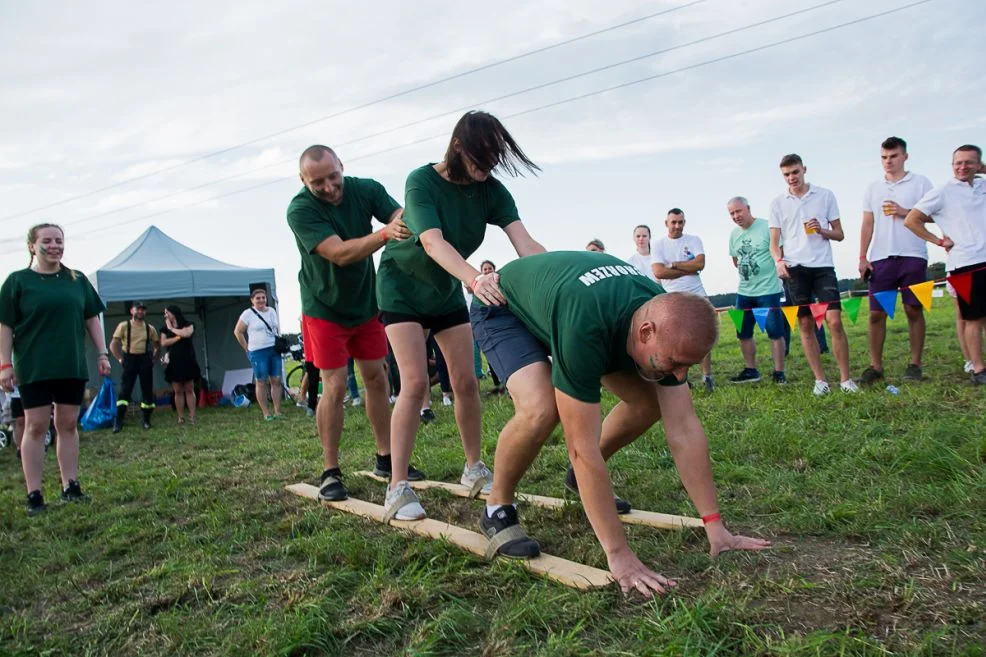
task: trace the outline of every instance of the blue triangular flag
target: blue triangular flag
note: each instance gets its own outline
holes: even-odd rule
[[[896,303],[897,301],[898,292],[896,289],[879,292],[874,292],[873,296],[878,302],[890,319],[894,319]]]
[[[755,308],[751,311],[761,332],[766,332],[766,323],[770,309],[768,308]]]

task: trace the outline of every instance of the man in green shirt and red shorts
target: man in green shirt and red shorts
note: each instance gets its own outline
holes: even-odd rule
[[[628,546],[617,512],[606,460],[661,419],[683,484],[704,521],[713,556],[725,550],[761,550],[771,546],[768,541],[730,534],[720,519],[706,438],[684,381],[689,367],[700,362],[713,346],[718,336],[718,318],[708,299],[685,293],[668,293],[632,266],[610,255],[582,251],[538,254],[515,260],[499,270],[499,285],[507,305],[475,307],[471,319],[477,341],[496,371],[502,373],[515,404],[515,415],[502,430],[497,443],[493,488],[479,522],[497,555],[525,559],[539,555],[539,545],[521,530],[514,502],[517,484],[560,419],[586,514],[607,556],[610,571],[625,593],[635,590],[648,597],[676,584],[645,567]],[[600,411],[600,385],[622,399],[603,420]]]
[[[366,391],[366,411],[376,439],[377,462],[375,472],[382,476],[390,476],[390,416],[384,362],[388,350],[384,329],[378,317],[375,293],[375,272],[371,256],[389,240],[402,240],[410,235],[402,219],[402,208],[376,180],[344,176],[342,163],[331,148],[317,144],[305,150],[299,160],[300,177],[305,187],[292,199],[287,211],[287,221],[295,237],[301,259],[299,278],[302,307],[302,328],[306,358],[319,369],[324,390],[316,411],[316,422],[324,454],[319,496],[325,500],[344,500],[348,495],[338,463],[348,358],[356,359]],[[386,225],[374,233],[371,217]]]

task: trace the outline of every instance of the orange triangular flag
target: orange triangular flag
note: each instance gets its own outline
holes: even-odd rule
[[[930,311],[932,303],[932,294],[934,285],[934,281],[927,281],[922,283],[909,286],[910,291],[912,292],[926,310]]]
[[[967,303],[971,303],[972,272],[966,272],[957,275],[947,276],[946,280],[952,287],[956,291],[957,295]]]
[[[825,314],[828,309],[828,302],[821,302],[817,303],[809,304],[809,306],[817,328],[821,328],[823,322],[825,318]]]
[[[791,330],[795,330],[797,327],[797,318],[798,306],[785,306],[781,308],[781,309],[785,316]]]

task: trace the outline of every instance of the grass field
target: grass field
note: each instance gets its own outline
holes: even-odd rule
[[[86,507],[53,505],[45,516],[28,520],[23,510],[23,479],[11,448],[0,454],[0,649],[3,655],[648,655],[980,655],[986,653],[986,435],[982,425],[984,391],[969,386],[956,345],[951,305],[938,301],[929,321],[925,384],[900,383],[906,360],[906,323],[901,315],[890,324],[886,366],[898,397],[879,389],[816,400],[796,336],[788,369],[789,387],[722,385],[712,397],[696,392],[696,406],[709,434],[723,517],[733,529],[774,539],[775,549],[762,554],[727,554],[712,562],[701,531],[670,532],[635,526],[627,530],[631,544],[658,572],[680,579],[677,591],[654,601],[623,597],[616,589],[582,593],[528,574],[514,563],[487,564],[442,542],[406,537],[394,529],[328,510],[284,492],[284,484],[318,480],[320,455],[313,422],[293,406],[286,421],[262,423],[256,408],[208,410],[195,428],[178,429],[169,413],[157,412],[152,433],[132,426],[116,437],[105,431],[83,436],[83,483],[95,501]],[[695,515],[676,474],[660,428],[655,428],[610,462],[617,491],[642,509]],[[605,559],[578,505],[560,512],[523,508],[524,523],[548,553],[605,568]],[[421,430],[413,461],[433,478],[456,480],[463,463],[451,410],[436,405],[437,421]],[[567,453],[558,430],[521,486],[524,491],[562,496]],[[370,467],[374,448],[364,413],[347,409],[343,465],[346,472]],[[480,504],[431,491],[423,500],[431,516],[474,529]],[[498,431],[512,413],[509,399],[484,400],[484,455],[491,462]],[[738,371],[742,360],[728,319],[714,361],[719,382]],[[850,333],[854,375],[866,366],[865,309]],[[352,495],[381,503],[384,485],[348,478]],[[46,496],[57,500],[57,468],[53,454],[46,459]],[[761,335],[759,354],[765,372],[768,351]],[[832,356],[824,356],[827,370],[837,379]]]

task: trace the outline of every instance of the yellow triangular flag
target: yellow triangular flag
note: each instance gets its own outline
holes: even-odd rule
[[[798,321],[797,318],[798,306],[785,306],[781,308],[783,312],[791,329],[792,330],[796,330]]]
[[[925,309],[930,311],[931,310],[934,281],[926,281],[926,282],[909,286],[909,288]]]

